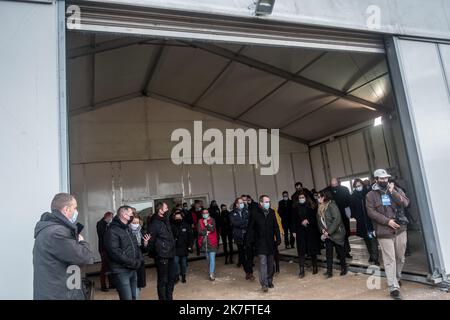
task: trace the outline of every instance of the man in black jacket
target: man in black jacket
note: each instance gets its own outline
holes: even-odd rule
[[[169,211],[168,207],[166,203],[158,203],[155,208],[156,213],[150,227],[150,236],[149,251],[153,253],[157,269],[157,286],[158,296],[160,300],[172,300],[176,273],[175,258],[175,242],[171,228],[168,215]]]
[[[101,266],[100,275],[101,291],[107,292],[108,288],[106,284],[106,278],[107,278],[106,274],[109,270],[109,263],[108,258],[104,244],[104,237],[109,226],[113,218],[113,213],[108,211],[104,215],[101,220],[98,221],[96,226],[98,238],[98,248],[101,258]],[[108,275],[109,288],[113,287],[112,283],[112,279],[110,275]]]
[[[58,193],[53,199],[51,205],[51,212],[44,213],[35,228],[35,241],[33,251],[33,267],[34,271],[33,286],[33,295],[35,300],[81,300],[85,298],[79,285],[81,282],[81,274],[79,266],[89,264],[93,264],[94,258],[88,244],[78,232],[77,227],[75,223],[78,215],[76,199],[72,195],[65,193]]]
[[[287,191],[283,191],[282,195],[283,199],[279,201],[278,206],[278,213],[281,219],[284,232],[285,249],[289,249],[290,247],[294,248],[295,239],[293,235],[291,226],[292,218],[293,204],[293,200],[289,199],[289,195]]]
[[[262,195],[259,200],[259,207],[251,213],[251,218],[248,230],[248,241],[250,245],[254,245],[260,262],[260,281],[263,292],[267,292],[269,288],[273,288],[274,262],[275,246],[279,246],[281,242],[280,233],[274,210],[270,208],[270,198],[266,195]]]
[[[233,236],[232,227],[230,217],[230,213],[227,209],[227,205],[223,204],[221,206],[221,211],[216,224],[220,226],[219,228],[220,232],[220,237],[222,238],[222,242],[225,256],[225,264],[233,264],[233,256],[234,252],[233,247],[233,240],[232,242]]]
[[[113,219],[105,235],[104,243],[108,256],[114,284],[119,294],[120,300],[136,300],[137,286],[137,275],[136,270],[140,268],[144,263],[141,247],[138,243],[136,237],[132,235],[129,225],[133,219],[133,212],[131,207],[127,206],[122,206],[117,210],[117,214]],[[148,242],[148,236],[144,238],[144,247]]]
[[[346,212],[346,208],[350,209],[350,193],[347,187],[340,185],[340,181],[336,178],[332,178],[330,182],[330,186],[325,189],[327,191],[332,195],[332,198],[336,203],[339,209],[342,220],[346,231],[344,249],[346,254],[346,258],[352,259],[352,256],[350,255],[351,249],[349,242],[350,232],[350,217],[347,216]]]

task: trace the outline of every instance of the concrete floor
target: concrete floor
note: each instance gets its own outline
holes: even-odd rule
[[[381,277],[381,288],[372,290],[367,289],[367,281],[370,275],[351,273],[343,277],[339,277],[339,271],[335,269],[333,278],[327,280],[323,275],[324,269],[320,267],[318,275],[312,275],[310,267],[304,279],[298,279],[298,265],[293,262],[281,262],[281,271],[274,279],[275,288],[266,293],[262,293],[258,278],[258,264],[256,259],[255,275],[256,281],[246,281],[244,271],[234,265],[224,265],[224,257],[218,257],[216,263],[216,280],[212,282],[208,280],[207,271],[207,265],[205,260],[190,262],[187,280],[185,284],[180,282],[175,286],[174,299],[200,300],[235,300],[239,299],[252,300],[294,300],[317,299],[332,300],[336,299],[361,300],[371,300],[390,299],[387,293],[386,279]],[[450,300],[450,294],[442,291],[435,287],[407,281],[402,281],[402,295],[405,300]],[[156,283],[156,268],[147,268],[147,287],[142,290],[141,299],[157,300]],[[92,277],[96,285],[95,300],[118,300],[118,293],[114,290],[105,293],[99,290],[99,277]]]

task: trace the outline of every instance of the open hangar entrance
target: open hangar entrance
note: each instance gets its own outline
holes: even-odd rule
[[[124,203],[150,211],[155,201],[165,199],[175,202],[203,199],[207,203],[212,200],[229,205],[239,194],[269,195],[275,208],[283,190],[292,194],[295,181],[302,181],[305,187],[319,190],[325,187],[331,177],[339,177],[346,186],[355,178],[370,177],[375,168],[384,167],[392,173],[411,198],[409,242],[411,252],[404,269],[412,276],[426,277],[430,270],[403,140],[403,133],[398,119],[382,37],[371,35],[332,30],[293,27],[284,25],[268,25],[227,20],[215,20],[215,25],[205,28],[209,20],[200,16],[166,15],[162,12],[124,11],[119,8],[102,11],[94,6],[82,6],[82,27],[78,30],[69,30],[66,35],[70,153],[71,191],[79,200],[80,218],[86,229],[86,237],[95,249],[97,241],[95,225],[105,211],[114,211]],[[194,120],[203,120],[203,130],[210,128],[268,128],[280,129],[280,171],[274,176],[263,176],[256,165],[174,165],[171,160],[171,133],[180,127],[192,131]],[[349,261],[352,266],[367,266],[362,242],[353,238],[352,249],[362,258]],[[382,124],[374,127],[374,120],[382,116]],[[281,254],[292,255],[296,253],[281,250]]]

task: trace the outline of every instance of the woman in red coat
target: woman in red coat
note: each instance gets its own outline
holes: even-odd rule
[[[207,261],[209,262],[209,279],[214,282],[215,279],[214,273],[215,271],[215,257],[218,247],[217,234],[215,222],[213,218],[209,214],[208,210],[204,209],[202,212],[202,218],[198,222],[198,245],[201,251],[205,253]]]

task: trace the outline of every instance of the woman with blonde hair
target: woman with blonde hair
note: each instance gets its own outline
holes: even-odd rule
[[[318,224],[321,235],[321,239],[325,242],[326,251],[327,271],[325,274],[327,278],[331,278],[333,274],[332,270],[333,268],[333,248],[335,248],[340,258],[341,266],[341,271],[340,275],[342,276],[347,274],[347,267],[345,259],[345,253],[344,248],[346,231],[338,208],[336,204],[332,199],[331,194],[327,191],[320,191],[318,197],[319,208],[318,209]]]

